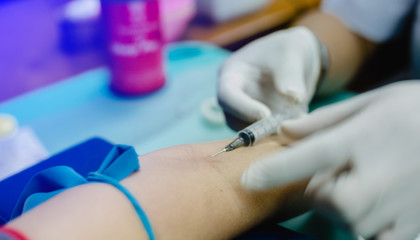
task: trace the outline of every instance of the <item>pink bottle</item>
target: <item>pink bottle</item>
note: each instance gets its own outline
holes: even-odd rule
[[[160,88],[165,84],[163,50],[163,43],[161,38],[159,14],[159,5],[158,0],[101,0],[102,12],[107,35],[107,50],[109,58],[109,65],[111,73],[111,89],[118,94],[123,95],[139,95],[149,93]]]

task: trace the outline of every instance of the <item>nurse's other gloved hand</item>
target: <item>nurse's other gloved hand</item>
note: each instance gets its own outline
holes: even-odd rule
[[[292,104],[306,112],[308,104],[313,97],[321,69],[321,56],[320,45],[315,35],[308,29],[304,27],[295,27],[276,32],[252,42],[231,55],[224,64],[220,73],[218,89],[218,100],[224,111],[229,124],[233,129],[238,130],[244,128],[244,123],[248,124],[268,116],[277,111]],[[236,127],[234,122],[240,120],[244,122]]]
[[[287,150],[259,161],[249,167],[242,176],[242,184],[246,189],[259,190],[281,186],[302,179],[311,178],[305,194],[317,208],[328,215],[341,220],[355,233],[366,238],[374,236],[382,240],[389,239],[412,240],[420,231],[420,80],[397,83],[363,94],[346,101],[322,108],[300,119],[285,122],[280,131],[291,138],[300,139]]]

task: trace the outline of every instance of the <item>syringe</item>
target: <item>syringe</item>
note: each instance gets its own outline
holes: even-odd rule
[[[269,117],[260,120],[252,124],[244,129],[239,131],[236,138],[230,143],[220,151],[212,155],[212,158],[224,152],[227,152],[243,146],[250,146],[264,138],[276,133],[279,126],[282,122],[289,119],[296,118],[302,111],[296,107],[296,109],[286,108],[284,111],[276,113]]]

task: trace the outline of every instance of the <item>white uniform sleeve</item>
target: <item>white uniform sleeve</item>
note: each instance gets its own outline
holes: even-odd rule
[[[356,33],[370,40],[378,43],[387,41],[397,35],[402,26],[412,10],[414,10],[415,5],[418,0],[324,0],[322,3],[322,10],[335,16],[338,18],[352,30]]]

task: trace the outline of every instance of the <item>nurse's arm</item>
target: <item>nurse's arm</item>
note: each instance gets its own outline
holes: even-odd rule
[[[330,94],[342,89],[346,84],[350,82],[361,66],[373,52],[377,45],[355,33],[336,17],[317,8],[316,10],[310,11],[304,14],[294,22],[294,25],[300,25],[305,26],[312,30],[317,36],[326,46],[329,52],[330,64],[326,78],[319,91],[320,95]]]
[[[254,193],[244,191],[240,186],[240,176],[246,167],[263,155],[281,149],[274,136],[250,148],[242,148],[211,158],[209,156],[221,149],[228,141],[182,145],[159,150],[140,157],[141,170],[128,177],[121,182],[136,197],[149,218],[157,239],[228,239],[248,229],[275,214],[285,219],[303,211],[305,207],[302,196],[306,182],[296,184],[266,192]],[[144,229],[131,204],[120,192],[110,185],[98,183],[92,183],[73,188],[55,197],[11,222],[9,226],[21,231],[33,240],[40,239],[45,240],[54,239],[147,239]]]

